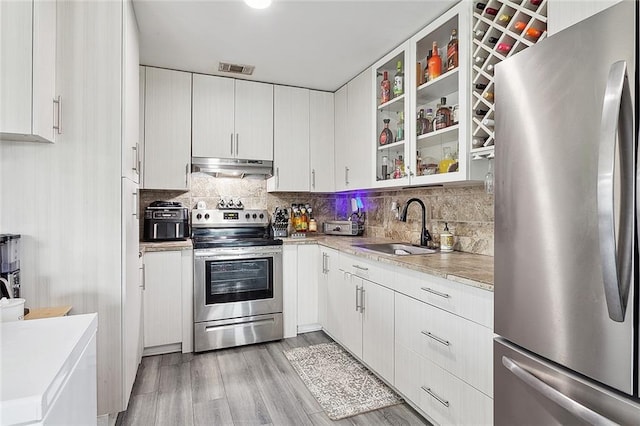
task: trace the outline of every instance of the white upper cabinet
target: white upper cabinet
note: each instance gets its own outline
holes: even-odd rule
[[[309,124],[309,153],[311,180],[310,185],[311,192],[332,192],[335,190],[334,161],[334,94],[326,92],[314,91],[310,91]]]
[[[124,9],[123,20],[123,80],[122,119],[123,123],[122,154],[121,162],[122,176],[128,178],[138,184],[141,166],[140,145],[140,101],[139,97],[140,93],[139,46],[137,24],[131,3],[127,2],[122,5]]]
[[[192,156],[197,157],[230,158],[235,157],[234,99],[235,84],[233,79],[199,74],[193,74],[193,81],[192,141]]]
[[[56,93],[56,1],[2,1],[0,7],[0,82],[0,139],[5,140],[23,141],[54,142],[56,133],[60,130],[60,103]]]
[[[145,78],[145,155],[144,189],[164,189],[187,190],[189,186],[191,143],[191,73],[147,67]]]
[[[373,137],[372,131],[373,127],[371,110],[372,88],[372,75],[369,68],[348,83],[347,110],[348,123],[347,132],[348,139],[345,146],[336,146],[336,156],[342,151],[346,157],[345,184],[343,189],[352,190],[357,189],[370,188],[373,180],[371,173],[371,158],[369,154]]]
[[[281,191],[309,191],[310,183],[309,156],[310,124],[310,90],[285,86],[275,86],[274,103],[274,176],[269,183],[270,190]]]
[[[346,176],[347,164],[346,147],[348,143],[348,137],[347,133],[348,125],[348,119],[347,115],[348,105],[348,86],[346,85],[335,92],[334,97],[334,183],[336,191],[346,190]]]
[[[273,85],[269,84],[198,74],[193,74],[193,128],[192,153],[194,157],[232,158],[273,161]]]

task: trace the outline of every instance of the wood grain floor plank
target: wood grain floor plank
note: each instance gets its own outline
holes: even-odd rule
[[[192,399],[194,404],[214,400],[225,397],[225,392],[221,374],[219,368],[216,352],[208,352],[206,353],[194,355],[191,362],[191,375]]]
[[[190,363],[182,363],[173,365],[163,366],[160,369],[160,382],[158,394],[156,424],[156,426],[173,426],[177,425],[186,426],[193,426],[193,407],[191,393],[191,382]]]
[[[226,398],[221,398],[202,402],[194,403],[193,407],[194,415],[194,426],[233,426],[234,424],[229,406]]]
[[[311,332],[300,335],[307,341],[307,346],[318,344],[334,342],[331,338],[322,331],[317,331],[315,332]]]
[[[335,421],[331,420],[323,410],[322,412],[316,413],[309,415],[309,417],[312,422],[314,426],[353,426],[353,424],[348,418]]]
[[[304,410],[308,415],[324,411],[315,398],[310,392],[302,380],[293,367],[286,358],[283,352],[285,349],[281,342],[275,342],[265,347],[275,362],[275,366],[278,370],[287,380],[292,390],[295,397]]]
[[[256,386],[255,380],[245,359],[240,348],[220,351],[216,354],[229,406],[233,420],[236,425],[246,424],[255,425],[261,425],[268,424],[272,422],[265,404],[259,391]]]
[[[248,364],[252,366],[251,371],[255,379],[256,384],[265,402],[267,409],[274,424],[291,425],[311,425],[311,422],[301,404],[299,404],[295,394],[285,376],[281,374],[276,365],[276,362],[264,347],[257,347],[253,348],[248,348],[242,352]]]
[[[132,395],[138,395],[157,391],[159,386],[160,366],[162,355],[154,356],[143,357],[139,366],[132,391]]]
[[[186,353],[174,352],[176,353],[162,354],[161,366],[175,365],[187,362],[190,362],[193,357],[193,353]]]
[[[156,417],[157,396],[157,392],[152,392],[136,395],[132,395],[127,409],[122,417],[122,421],[118,422],[118,426],[154,425]]]

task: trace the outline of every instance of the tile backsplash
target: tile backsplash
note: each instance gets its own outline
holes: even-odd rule
[[[266,180],[218,178],[198,173],[192,174],[190,191],[141,190],[140,205],[141,214],[152,201],[159,200],[179,201],[191,209],[200,201],[204,201],[209,208],[214,208],[220,198],[240,198],[247,208],[266,209],[272,213],[276,206],[287,207],[294,203],[309,203],[313,208],[313,214],[320,224],[329,219],[346,218],[350,211],[350,198],[359,197],[366,213],[365,236],[388,238],[416,243],[420,241],[421,209],[416,202],[409,207],[406,224],[396,219],[396,214],[391,208],[394,201],[402,209],[407,200],[414,197],[423,201],[426,207],[427,228],[437,243],[446,221],[455,238],[455,250],[493,256],[494,213],[493,208],[493,195],[486,194],[482,185],[475,184],[466,186],[414,188],[390,190],[361,191],[346,193],[267,193]]]

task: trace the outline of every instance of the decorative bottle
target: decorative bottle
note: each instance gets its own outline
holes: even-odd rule
[[[393,135],[390,129],[389,128],[390,119],[385,119],[383,120],[384,124],[384,127],[379,137],[379,144],[381,145],[385,145],[393,142]]]
[[[399,112],[398,114],[398,118],[396,130],[396,142],[399,142],[404,140],[404,123],[403,112]]]
[[[453,28],[447,48],[447,71],[452,70],[458,66],[458,45],[457,30]]]
[[[441,75],[442,69],[442,61],[440,57],[438,51],[437,43],[438,42],[434,41],[432,47],[432,55],[428,62],[428,67],[429,81],[433,80]]]
[[[438,130],[443,129],[451,125],[451,111],[446,105],[446,98],[442,96],[440,104],[436,112],[434,123],[434,130]]]
[[[393,91],[393,95],[395,96],[399,96],[403,94],[404,74],[402,70],[402,61],[398,60],[400,61],[397,61],[396,73],[394,77]]]
[[[390,101],[391,97],[390,98],[391,93],[390,88],[391,90],[391,85],[389,80],[388,77],[388,72],[384,70],[383,75],[383,79],[381,83],[381,99],[380,103],[383,104]]]

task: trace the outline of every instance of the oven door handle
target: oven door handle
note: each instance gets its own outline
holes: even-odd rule
[[[245,259],[281,256],[282,252],[281,251],[265,252],[248,252],[250,253],[239,251],[228,251],[212,253],[211,252],[199,253],[196,251],[194,251],[194,257],[199,258],[204,258],[204,260],[217,260],[234,259],[245,258]]]

